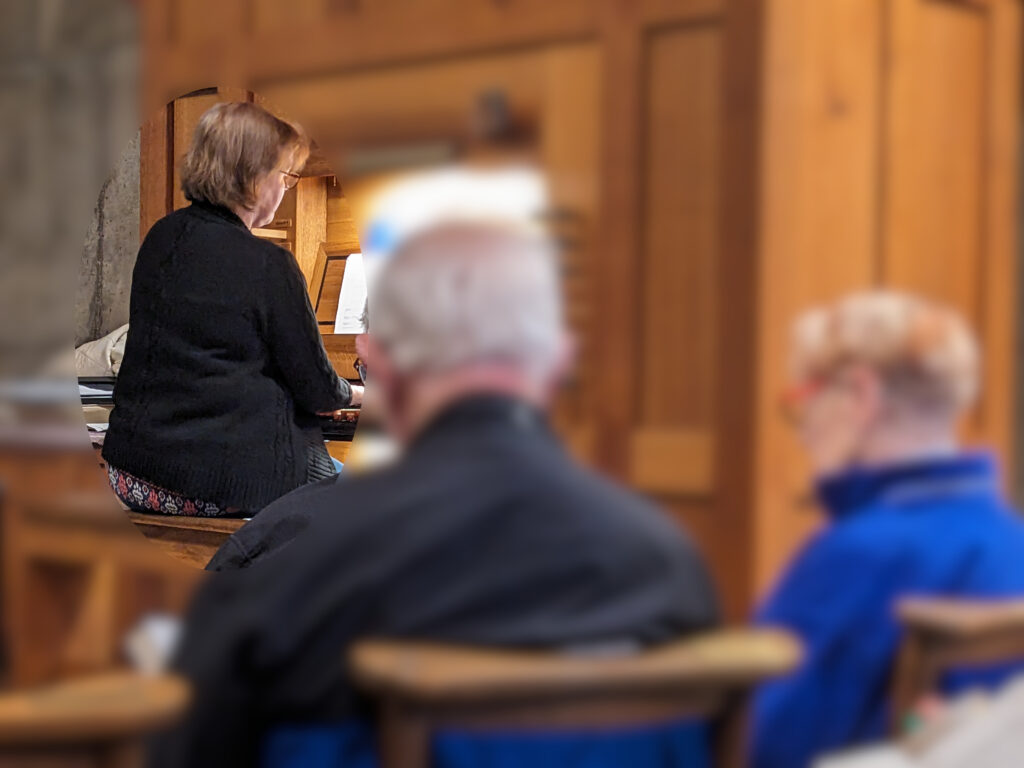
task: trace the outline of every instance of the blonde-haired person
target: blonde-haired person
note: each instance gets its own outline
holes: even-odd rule
[[[856,294],[803,315],[796,323],[793,344],[793,385],[784,402],[816,473],[818,497],[829,521],[797,556],[759,613],[759,621],[790,627],[805,641],[808,658],[796,674],[763,687],[756,703],[753,765],[757,768],[802,768],[820,754],[884,737],[887,727],[889,678],[900,635],[893,609],[900,596],[915,594],[993,598],[1024,595],[1024,526],[1002,494],[994,458],[983,452],[966,452],[958,443],[956,426],[978,392],[979,356],[973,336],[961,317],[946,307],[913,295],[879,291]],[[950,687],[995,680],[999,672],[963,673],[943,682]]]
[[[131,290],[129,334],[114,394],[115,403],[103,451],[114,493],[132,509],[159,513],[210,516],[251,514],[301,484],[331,475],[335,470],[323,443],[316,414],[358,403],[362,392],[338,377],[328,360],[307,295],[305,280],[290,252],[257,238],[250,230],[271,222],[286,190],[295,185],[310,150],[300,129],[252,103],[225,103],[214,106],[201,117],[181,168],[182,189],[191,204],[159,220],[147,234],[137,257]]]

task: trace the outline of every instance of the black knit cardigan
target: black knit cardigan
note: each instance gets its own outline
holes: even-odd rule
[[[102,456],[112,465],[172,491],[230,507],[255,511],[306,481],[308,453],[323,443],[315,413],[345,407],[351,400],[350,386],[336,375],[328,359],[308,297],[305,280],[292,254],[252,235],[238,217],[226,208],[196,202],[157,221],[144,240],[134,268],[130,302],[130,326]]]

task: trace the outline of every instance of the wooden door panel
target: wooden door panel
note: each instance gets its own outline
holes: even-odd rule
[[[721,27],[716,21],[656,30],[650,35],[645,53],[644,156],[642,168],[641,235],[640,254],[635,266],[638,271],[639,340],[634,352],[637,396],[633,404],[634,420],[628,440],[628,477],[639,489],[667,496],[708,497],[713,491],[713,423],[715,418],[717,270],[718,255],[721,104]]]
[[[980,287],[984,270],[985,241],[983,229],[986,104],[988,96],[986,43],[989,18],[980,5],[929,0],[895,0],[890,16],[889,71],[886,130],[885,227],[883,280],[886,285],[911,290],[952,304],[973,321],[979,320]]]
[[[646,116],[646,155],[644,163],[643,242],[640,261],[642,340],[639,350],[640,395],[637,404],[642,425],[708,427],[713,418],[716,270],[719,216],[720,55],[721,29],[714,23],[680,28],[654,35],[649,45]]]

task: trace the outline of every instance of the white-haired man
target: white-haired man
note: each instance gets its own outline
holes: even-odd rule
[[[372,384],[383,407],[387,428],[404,447],[401,457],[387,468],[315,484],[277,500],[236,534],[212,563],[222,571],[209,580],[193,607],[176,665],[195,684],[195,704],[184,726],[159,743],[159,765],[252,765],[258,762],[316,765],[315,745],[329,743],[333,754],[346,750],[344,730],[311,732],[338,724],[358,711],[341,663],[344,646],[362,635],[432,638],[466,643],[536,647],[615,643],[651,644],[708,626],[717,616],[712,586],[700,558],[678,527],[646,502],[575,465],[549,431],[543,415],[566,368],[570,347],[563,327],[556,266],[546,239],[498,224],[449,223],[412,237],[381,269],[369,300],[371,336],[362,340]],[[299,731],[282,726],[302,722]]]

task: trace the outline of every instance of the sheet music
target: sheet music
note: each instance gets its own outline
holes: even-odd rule
[[[334,333],[339,334],[358,334],[364,332],[362,317],[367,297],[367,286],[366,273],[362,253],[353,253],[346,258],[335,324]]]
[[[79,396],[100,396],[111,395],[113,387],[103,388],[94,387],[82,384],[78,384]]]

